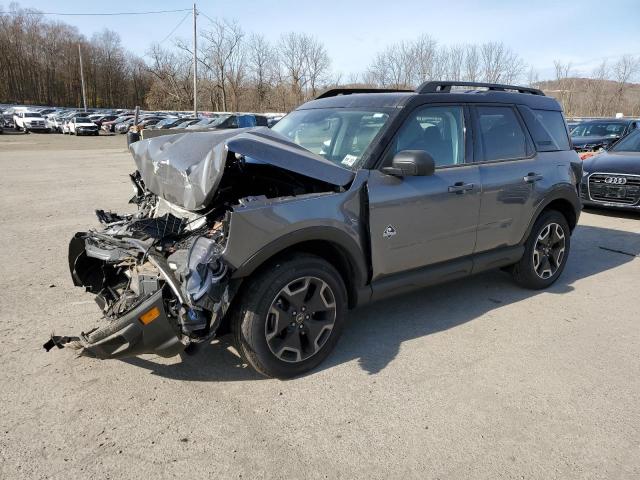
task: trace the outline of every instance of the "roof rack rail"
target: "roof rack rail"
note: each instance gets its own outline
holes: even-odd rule
[[[485,88],[490,91],[515,91],[519,93],[523,93],[536,95],[545,96],[544,92],[540,89],[511,85],[476,82],[452,81],[427,81],[420,85],[415,91],[420,94],[433,93],[450,93],[452,87],[456,86],[467,87],[476,87]]]
[[[334,89],[330,89],[324,92],[315,98],[316,100],[340,95],[344,95],[366,93],[382,93],[405,92],[414,92],[414,90],[408,89],[395,89],[373,88],[336,88]]]

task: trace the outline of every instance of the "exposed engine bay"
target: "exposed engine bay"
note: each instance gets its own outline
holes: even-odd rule
[[[103,317],[100,326],[76,336],[54,336],[44,345],[45,349],[68,346],[77,348],[80,354],[101,358],[118,358],[148,353],[169,357],[181,352],[187,345],[205,342],[213,338],[226,315],[242,281],[232,277],[232,267],[223,259],[229,236],[229,218],[233,211],[249,202],[339,191],[351,177],[338,171],[314,178],[296,171],[297,167],[283,168],[274,162],[257,159],[261,148],[272,151],[279,158],[313,155],[266,133],[261,135],[236,132],[231,136],[227,132],[177,134],[133,143],[131,149],[138,168],[130,177],[135,192],[129,203],[137,206],[136,213],[122,214],[101,210],[95,211],[101,228],[76,233],[69,243],[69,266],[74,285],[81,286],[94,295]],[[238,139],[237,148],[232,149],[230,138]]]

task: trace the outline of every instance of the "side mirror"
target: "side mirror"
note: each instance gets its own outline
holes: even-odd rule
[[[432,156],[428,153],[422,150],[403,150],[394,155],[391,167],[385,167],[382,169],[383,173],[400,177],[407,176],[429,176],[434,174],[435,170],[435,162]]]

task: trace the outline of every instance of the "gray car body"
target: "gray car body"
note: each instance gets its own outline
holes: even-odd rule
[[[222,257],[233,269],[235,278],[246,277],[275,255],[305,243],[327,253],[350,283],[350,305],[354,306],[375,299],[517,262],[523,254],[525,240],[539,214],[550,205],[564,213],[572,229],[576,225],[581,207],[577,187],[581,175],[579,158],[573,150],[546,152],[538,151],[530,137],[531,155],[527,158],[489,162],[474,162],[474,141],[469,138],[468,163],[460,166],[437,169],[434,175],[398,178],[382,172],[386,147],[408,114],[415,108],[429,104],[494,104],[521,105],[560,111],[558,103],[549,97],[501,92],[484,94],[423,94],[405,93],[359,94],[326,98],[305,103],[300,109],[386,107],[396,109],[390,122],[377,136],[364,156],[363,166],[344,192],[248,202],[233,210],[230,215],[228,241]],[[474,189],[462,195],[449,193],[448,187],[460,181],[474,184]],[[529,184],[524,177],[534,173],[542,178]],[[396,233],[392,236],[383,235],[390,225]]]
[[[324,97],[301,105],[300,109],[337,108],[382,110],[390,115],[362,155],[357,169],[351,170],[326,160],[267,128],[168,135],[132,143],[130,147],[138,169],[133,176],[140,217],[125,218],[100,211],[98,217],[106,226],[104,231],[78,232],[69,244],[69,262],[74,284],[87,288],[108,311],[130,298],[129,287],[119,297],[112,293],[128,269],[127,285],[138,285],[133,298],[141,300],[122,316],[116,315],[115,322],[78,337],[52,337],[45,349],[78,340],[84,353],[103,358],[116,358],[148,352],[171,357],[192,341],[205,341],[219,329],[244,279],[265,266],[300,251],[322,257],[337,268],[347,289],[348,305],[352,308],[373,300],[519,262],[525,251],[524,245],[537,218],[549,207],[562,213],[573,230],[578,220],[581,206],[577,193],[583,165],[567,139],[564,151],[537,123],[531,109],[561,111],[556,101],[539,93],[513,93],[491,91],[468,93],[361,93]],[[399,175],[397,170],[384,170],[392,162],[392,143],[398,131],[413,111],[425,105],[461,105],[466,124],[464,163],[422,171],[425,175]],[[153,238],[142,241],[132,236],[131,229],[141,221],[148,222],[150,207],[157,211],[163,201],[187,223],[202,221],[213,234],[221,228],[223,240],[208,261],[218,275],[209,285],[209,296],[195,296],[183,272],[192,275],[190,247],[173,243],[169,253],[160,243],[152,250]],[[485,162],[476,133],[475,105],[510,105],[527,136],[527,157]],[[147,298],[137,270],[150,262],[152,284],[168,294],[166,305],[160,302],[164,293]],[[154,305],[158,319],[146,324],[141,315]],[[203,233],[188,234],[192,241]],[[205,332],[194,338],[192,331]],[[216,223],[206,223],[211,215]]]

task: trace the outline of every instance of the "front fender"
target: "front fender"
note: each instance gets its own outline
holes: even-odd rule
[[[260,200],[249,202],[237,207],[230,213],[226,246],[221,258],[233,269],[233,278],[241,278],[249,275],[263,263],[285,249],[300,243],[310,241],[326,241],[339,248],[347,257],[353,268],[356,282],[360,287],[366,281],[368,274],[366,255],[365,226],[360,192],[365,179],[356,179],[348,191],[335,193],[315,194],[289,198]]]

